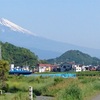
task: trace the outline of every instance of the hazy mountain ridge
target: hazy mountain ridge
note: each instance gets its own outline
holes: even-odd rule
[[[90,54],[92,56],[100,57],[99,53],[100,51],[99,49],[94,49],[82,47],[66,43],[63,43],[61,42],[48,39],[34,35],[31,34],[27,32],[24,34],[23,35],[23,31],[15,31],[11,29],[12,28],[7,26],[7,25],[1,23],[0,21],[0,40],[4,42],[8,42],[17,46],[24,47],[29,49],[37,55],[39,56],[39,58],[43,59],[47,59],[54,58],[59,56],[63,53],[68,50],[79,50],[86,53]],[[20,26],[17,25],[19,28]],[[14,25],[15,27],[16,25],[16,24]],[[12,25],[15,23],[11,24]],[[11,21],[10,23],[12,23]],[[7,24],[9,24],[8,22]]]
[[[47,60],[48,62],[54,64],[54,63],[58,63],[71,62],[76,62],[74,63],[79,64],[92,65],[96,65],[100,64],[100,59],[96,58],[97,57],[92,57],[89,55],[78,50],[71,50],[67,51],[60,56],[56,58]]]

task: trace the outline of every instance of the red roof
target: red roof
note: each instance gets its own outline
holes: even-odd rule
[[[38,64],[39,67],[45,67],[43,66],[48,67],[52,67],[54,65],[48,64]]]

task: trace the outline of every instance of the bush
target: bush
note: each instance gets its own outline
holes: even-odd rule
[[[34,94],[38,96],[39,96],[43,93],[38,89],[34,89]]]
[[[33,98],[36,98],[36,96],[33,92]]]
[[[11,86],[13,87],[10,87],[8,91],[12,93],[14,93],[20,91],[20,89],[15,86]]]
[[[46,87],[42,87],[38,89],[34,89],[33,91],[35,95],[39,96],[47,92],[47,88]]]
[[[9,86],[6,82],[6,84],[1,87],[1,88],[4,92],[8,92],[9,88]]]

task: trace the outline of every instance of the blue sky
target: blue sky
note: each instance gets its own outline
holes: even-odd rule
[[[81,46],[92,48],[96,48],[100,49],[100,44],[99,46],[100,40],[100,0],[0,0],[0,15],[1,19],[2,17],[7,19],[35,33],[40,36],[55,40],[64,42],[74,44]]]

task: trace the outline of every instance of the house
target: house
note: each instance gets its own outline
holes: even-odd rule
[[[60,71],[63,72],[72,70],[74,64],[71,62],[66,62],[60,65]]]
[[[37,68],[38,66],[38,72],[48,72],[52,71],[52,67],[54,67],[50,64],[38,64]]]
[[[79,65],[74,65],[74,71],[77,72],[81,72],[82,71],[82,67]]]
[[[94,66],[89,66],[89,70],[92,71],[96,71],[96,67]]]
[[[60,72],[60,66],[58,64],[54,64],[53,66],[52,64],[52,71],[55,72]]]
[[[87,66],[83,65],[82,66],[82,71],[86,71],[87,70]]]
[[[76,65],[75,64],[73,68],[75,72],[87,71],[86,70],[86,68],[87,66],[80,64]]]

